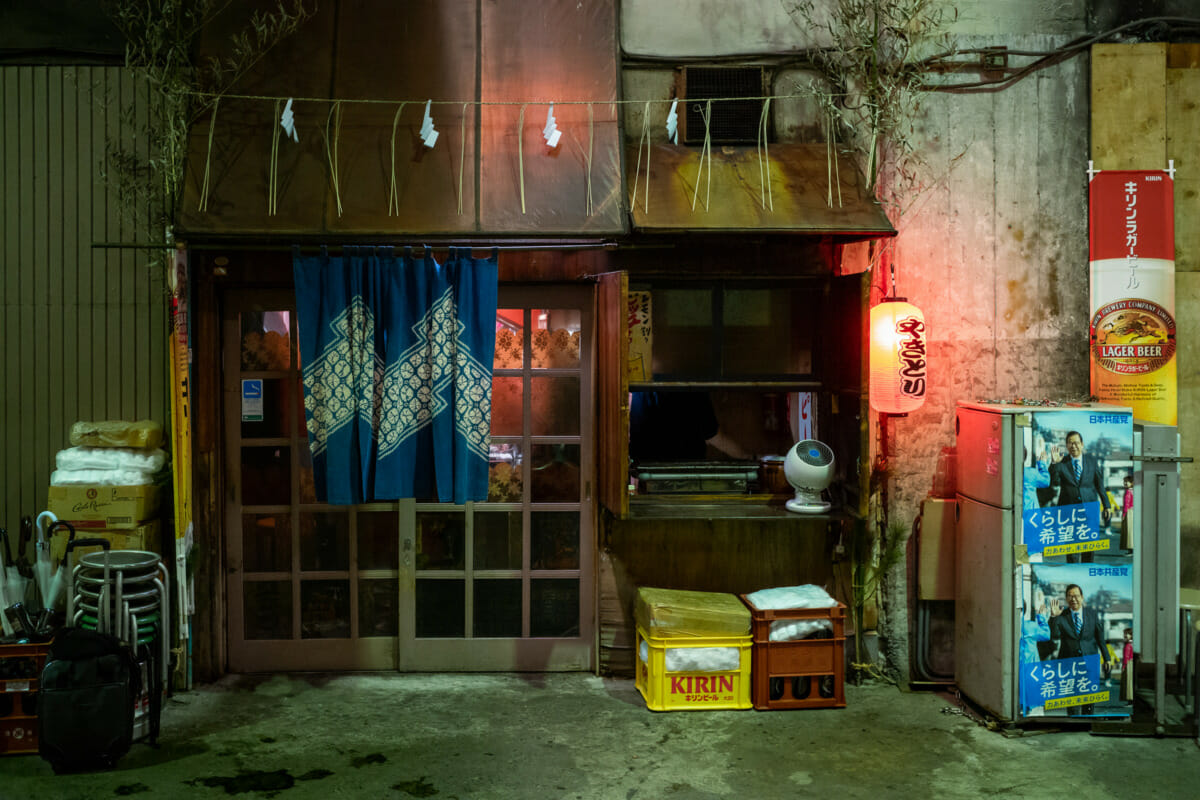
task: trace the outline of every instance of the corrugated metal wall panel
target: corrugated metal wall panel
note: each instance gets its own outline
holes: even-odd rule
[[[0,335],[0,524],[16,536],[21,515],[34,515],[44,508],[55,453],[68,445],[69,428],[76,420],[155,419],[168,428],[167,296],[161,254],[146,249],[94,249],[93,243],[161,239],[162,232],[149,229],[153,211],[145,205],[124,210],[113,186],[104,182],[104,158],[108,144],[135,142],[140,154],[149,148],[141,134],[150,114],[145,90],[128,71],[114,67],[0,67]]]

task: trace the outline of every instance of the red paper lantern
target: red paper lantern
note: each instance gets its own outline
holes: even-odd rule
[[[887,298],[870,310],[869,397],[871,407],[876,411],[891,414],[906,414],[920,407],[924,401],[927,385],[927,346],[925,321],[922,311],[902,298]]]

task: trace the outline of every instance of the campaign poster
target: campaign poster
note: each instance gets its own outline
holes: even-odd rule
[[[1173,170],[1126,171],[1107,170],[1090,172],[1089,191],[1090,299],[1090,363],[1091,393],[1103,402],[1131,407],[1138,418],[1169,425],[1177,425],[1177,366],[1176,351]]]
[[[1132,413],[1083,408],[1056,408],[1031,414],[1031,424],[1023,429],[1022,529],[1021,539],[1031,560],[1093,561],[1097,555],[1120,556],[1131,554],[1133,547],[1130,520],[1132,516],[1132,489],[1134,481]]]
[[[1021,718],[1055,716],[1089,718],[1129,717],[1132,712],[1135,669],[1132,557],[1118,562],[1069,564],[1044,562],[1022,565],[1018,689]]]

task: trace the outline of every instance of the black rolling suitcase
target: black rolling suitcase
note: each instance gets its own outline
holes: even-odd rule
[[[130,648],[111,635],[79,628],[65,628],[59,631],[51,645],[41,678],[38,702],[38,753],[53,766],[56,773],[111,768],[130,748],[133,739],[134,705],[140,690],[140,671]]]

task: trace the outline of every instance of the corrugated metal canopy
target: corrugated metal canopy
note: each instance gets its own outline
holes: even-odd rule
[[[765,157],[754,146],[718,146],[711,149],[711,160],[701,161],[701,149],[660,143],[649,148],[647,181],[647,151],[630,148],[626,154],[627,179],[633,201],[632,218],[635,229],[649,232],[740,231],[805,233],[836,236],[845,240],[894,236],[896,232],[878,203],[864,191],[857,169],[843,156],[834,167],[825,145],[781,143],[771,144]]]

